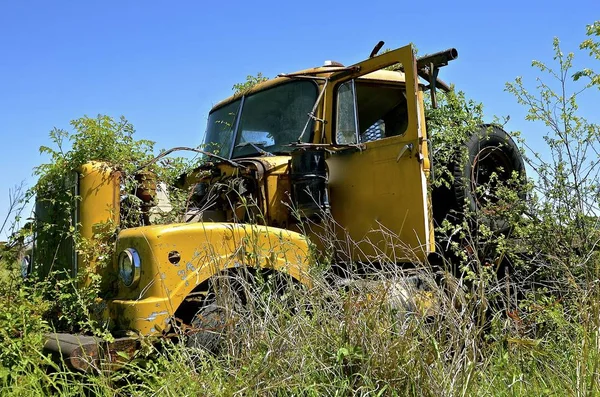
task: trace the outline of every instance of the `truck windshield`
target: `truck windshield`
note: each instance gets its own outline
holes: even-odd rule
[[[318,95],[316,83],[309,81],[303,80],[285,83],[266,90],[255,93],[244,98],[243,102],[239,99],[215,110],[209,116],[205,142],[206,149],[214,153],[228,158],[231,152],[231,158],[263,155],[267,152],[273,154],[290,152],[292,148],[286,145],[297,141],[305,125],[309,120],[308,131],[302,139],[306,143],[311,137],[313,122],[309,115]],[[234,131],[237,123],[237,133]]]

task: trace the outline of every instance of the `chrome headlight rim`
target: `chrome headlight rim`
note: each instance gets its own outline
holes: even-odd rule
[[[134,248],[128,248],[119,253],[118,264],[119,278],[123,285],[127,287],[132,288],[136,286],[139,281],[141,274],[141,261],[140,257],[138,253]],[[130,264],[130,269],[125,269],[125,261],[129,261],[131,265]]]

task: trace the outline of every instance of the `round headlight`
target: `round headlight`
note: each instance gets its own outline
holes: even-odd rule
[[[124,285],[128,287],[133,287],[139,280],[141,272],[141,263],[139,255],[136,250],[132,248],[128,248],[120,253],[118,261],[119,272],[119,276]]]

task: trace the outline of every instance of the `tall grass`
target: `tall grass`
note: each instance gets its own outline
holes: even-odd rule
[[[314,286],[309,289],[290,282],[282,293],[263,288],[248,304],[236,306],[223,336],[220,355],[186,346],[185,337],[178,341],[162,339],[146,340],[134,359],[119,370],[109,371],[100,367],[88,373],[73,372],[51,362],[42,352],[42,335],[49,329],[42,319],[46,306],[38,291],[23,284],[17,271],[6,272],[0,283],[0,386],[2,395],[157,395],[178,396],[201,395],[405,395],[422,396],[489,395],[594,395],[598,393],[599,337],[600,305],[597,282],[570,286],[568,299],[554,298],[556,294],[540,293],[525,285],[528,278],[467,280],[428,264],[406,271],[399,268],[365,264],[360,275],[350,273],[337,280],[324,265],[313,274]],[[519,289],[519,305],[508,306],[511,294],[499,292]],[[435,306],[427,308],[419,301],[419,296],[434,297]],[[483,275],[487,270],[479,263],[470,264]],[[239,285],[247,278],[231,274]],[[421,280],[418,293],[414,276]]]

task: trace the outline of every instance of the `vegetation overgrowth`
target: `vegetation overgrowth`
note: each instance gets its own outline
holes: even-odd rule
[[[600,177],[600,126],[584,119],[576,103],[584,90],[595,96],[600,88],[600,75],[591,66],[600,59],[600,21],[588,26],[588,38],[580,48],[589,53],[590,67],[573,71],[573,53],[564,54],[555,39],[553,64],[532,63],[541,73],[532,92],[520,77],[506,87],[526,109],[533,126],[544,133],[546,147],[538,152],[526,150],[529,175],[526,198],[510,183],[501,189],[493,205],[503,207],[503,215],[511,224],[510,232],[497,233],[476,213],[439,226],[440,251],[448,253],[446,261],[435,265],[426,263],[410,271],[419,274],[438,303],[432,312],[407,312],[408,305],[383,304],[389,296],[404,297],[392,286],[374,288],[368,283],[342,288],[332,278],[327,265],[315,266],[314,285],[310,290],[291,285],[285,290],[285,301],[257,293],[250,309],[226,335],[220,355],[186,346],[183,341],[145,340],[134,359],[115,372],[101,366],[88,373],[72,372],[54,363],[42,353],[43,334],[53,330],[79,331],[106,335],[104,327],[90,316],[98,292],[94,283],[82,292],[67,281],[38,283],[21,279],[20,257],[34,224],[14,231],[14,237],[2,250],[0,262],[0,395],[288,395],[595,395],[600,394],[600,261],[598,217]],[[101,117],[75,120],[73,135],[55,129],[50,135],[58,149],[45,148],[52,162],[37,169],[40,180],[30,193],[56,188],[55,172],[72,169],[91,159],[104,159],[126,176],[123,183],[135,183],[132,171],[151,160],[152,143],[133,140],[133,129],[127,121]],[[440,96],[440,108],[428,111],[429,128],[438,159],[456,155],[452,150],[443,152],[449,141],[461,144],[482,120],[482,107],[459,93]],[[170,185],[186,167],[182,159],[153,165],[160,178]],[[408,282],[398,268],[373,267],[370,278]],[[71,235],[80,252],[90,249],[79,241],[70,222],[60,230]],[[442,168],[436,169],[436,184],[450,183],[453,174]],[[104,248],[109,249],[115,228],[105,232]],[[164,214],[166,222],[174,220],[177,207],[172,214]],[[63,139],[71,139],[71,147],[62,146]],[[464,242],[479,249],[466,251]]]

